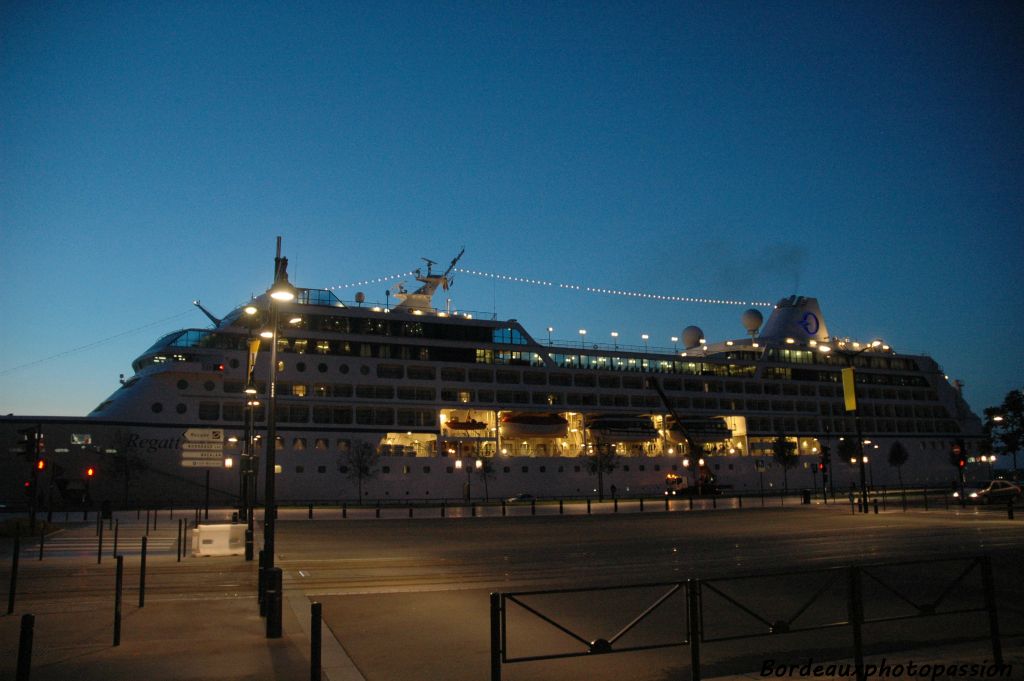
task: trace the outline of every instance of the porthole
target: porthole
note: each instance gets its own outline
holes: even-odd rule
[[[318,371],[321,373],[326,373],[327,371],[327,365],[324,363],[319,363],[318,367]]]
[[[151,409],[154,413],[158,413],[162,412],[163,408],[163,404],[158,402],[151,405]]]
[[[349,368],[347,364],[340,364],[339,369],[340,373],[345,374],[349,373]]]
[[[370,370],[368,366],[364,365],[360,367],[360,372],[363,376],[368,375]]]
[[[187,409],[187,406],[183,403],[178,403],[176,407],[176,409],[177,413],[182,414],[186,413]]]
[[[213,391],[215,387],[215,385],[213,381],[205,381],[204,386],[205,390],[209,391]]]
[[[306,368],[306,364],[303,362],[297,362],[296,367],[297,371],[302,372],[304,372]]]
[[[177,388],[180,390],[187,390],[189,386],[188,380],[182,379],[177,382]]]

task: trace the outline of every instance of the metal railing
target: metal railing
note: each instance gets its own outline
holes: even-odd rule
[[[701,646],[705,644],[849,628],[857,681],[866,681],[863,633],[865,625],[975,613],[987,613],[989,641],[994,665],[1004,666],[992,568],[989,556],[872,564],[710,579],[604,587],[520,592],[498,592],[490,594],[490,665],[492,681],[501,681],[502,665],[685,646],[690,646],[690,680],[701,680]],[[659,589],[660,595],[641,607],[627,624],[608,636],[589,638],[577,632],[581,624],[570,625],[531,600],[564,595],[589,597],[591,615],[596,615],[594,595],[602,592]],[[521,611],[519,624],[536,619],[557,630],[575,642],[565,650],[511,654],[509,641],[514,638],[508,615]],[[674,622],[661,630],[684,632],[681,638],[642,643],[621,644],[624,637],[674,598],[686,601],[673,612]],[[910,575],[915,585],[924,568],[934,577],[938,564],[952,565],[956,572],[951,579],[940,581],[941,589],[927,597],[911,593],[912,589],[895,583],[894,574]],[[799,598],[781,598],[773,591],[769,603],[757,602],[758,583],[779,579],[814,583],[809,595]],[[740,622],[739,630],[716,632],[710,622],[720,625],[731,618]],[[976,593],[967,594],[958,590],[967,585],[981,592],[980,603]],[[870,590],[877,597],[865,599],[865,584]],[[981,584],[966,585],[971,576],[977,578]]]

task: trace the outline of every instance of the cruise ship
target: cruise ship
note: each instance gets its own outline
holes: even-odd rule
[[[462,253],[443,270],[417,270],[415,291],[398,286],[386,305],[341,300],[332,290],[294,287],[287,281],[287,258],[275,259],[275,286],[220,319],[204,309],[213,327],[177,330],[161,337],[132,362],[133,372],[86,417],[0,417],[7,502],[23,502],[26,493],[55,508],[97,503],[194,505],[210,495],[211,503],[234,504],[249,489],[259,498],[272,432],[277,496],[280,503],[492,499],[527,493],[540,498],[672,494],[698,490],[848,489],[859,482],[860,456],[866,457],[866,480],[870,485],[914,484],[947,485],[959,475],[949,453],[977,449],[982,424],[931,357],[900,353],[880,340],[858,342],[831,335],[817,299],[798,295],[780,299],[766,320],[756,309],[743,313],[739,338],[711,342],[697,326],[684,329],[678,349],[661,350],[554,341],[534,336],[514,319],[500,320],[433,306],[434,293],[448,288]],[[848,412],[842,370],[851,369],[857,409]],[[897,441],[908,454],[902,466],[889,465],[889,452]],[[786,467],[773,455],[782,449],[790,453]],[[276,404],[274,423],[268,423],[269,404]]]

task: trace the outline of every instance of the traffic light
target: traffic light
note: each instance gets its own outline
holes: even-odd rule
[[[23,490],[24,494],[28,497],[32,497],[33,493],[33,486],[32,481],[26,480],[23,485]]]
[[[90,478],[94,477],[95,473],[95,468],[93,467],[88,467],[85,472],[87,478]]]
[[[962,471],[966,468],[967,462],[967,456],[966,447],[963,440],[956,440],[951,447],[950,459],[954,466],[956,466],[958,470]]]
[[[36,465],[36,469],[41,472],[45,470],[46,466],[46,460],[41,458],[37,460]]]

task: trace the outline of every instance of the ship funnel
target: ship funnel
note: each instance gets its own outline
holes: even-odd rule
[[[789,337],[800,343],[806,343],[812,339],[821,342],[828,342],[829,336],[825,321],[816,298],[797,296],[792,296],[779,301],[760,334],[761,339],[783,341]]]

